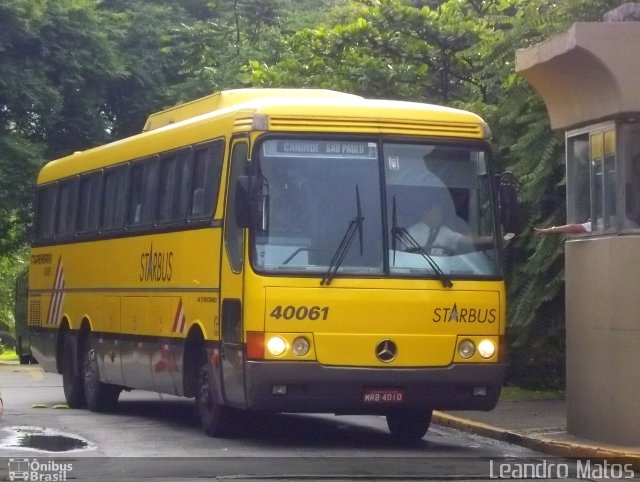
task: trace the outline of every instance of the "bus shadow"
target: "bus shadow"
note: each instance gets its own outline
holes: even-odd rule
[[[439,433],[431,429],[423,439],[414,443],[403,443],[396,440],[388,433],[383,418],[381,427],[367,426],[364,417],[362,422],[358,423],[352,417],[346,418],[329,415],[320,416],[311,414],[278,414],[254,412],[238,412],[238,430],[231,436],[235,440],[267,444],[283,447],[312,448],[401,448],[408,456],[412,450],[447,453],[453,449],[472,453],[472,449],[447,443]],[[114,415],[139,417],[150,420],[166,426],[188,428],[201,433],[197,411],[192,400],[170,400],[120,401]]]

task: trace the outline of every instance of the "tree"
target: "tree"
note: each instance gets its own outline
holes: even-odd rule
[[[278,0],[216,0],[212,5],[212,16],[185,24],[180,25],[172,34],[168,51],[176,58],[182,59],[178,70],[185,76],[184,82],[176,84],[172,88],[175,97],[181,100],[189,100],[221,90],[247,85],[243,70],[250,57],[258,55],[273,59],[279,50],[280,32],[280,6]]]
[[[13,313],[15,297],[14,296],[14,281],[19,273],[25,269],[27,265],[27,249],[23,249],[15,251],[9,256],[0,257],[0,300],[3,300],[0,304],[0,333],[5,332],[12,333],[15,325],[14,313]],[[1,336],[0,334],[0,338],[7,338]]]
[[[140,0],[112,0],[103,5],[104,13],[112,25],[114,40],[122,56],[124,74],[108,83],[104,100],[104,114],[110,122],[109,140],[115,140],[140,133],[149,114],[173,105],[177,102],[176,93],[172,87],[185,81],[182,58],[172,52],[172,41],[176,31],[194,21],[192,15],[210,16],[212,13],[206,3],[194,0],[187,2],[148,2]]]

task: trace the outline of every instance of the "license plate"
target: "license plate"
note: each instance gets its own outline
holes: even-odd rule
[[[398,389],[378,389],[366,388],[363,392],[362,399],[364,403],[375,404],[396,404],[403,403],[404,399],[404,390]]]

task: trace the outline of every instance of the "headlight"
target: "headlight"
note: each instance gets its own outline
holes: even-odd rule
[[[465,339],[459,343],[458,347],[458,351],[461,357],[466,359],[470,358],[474,355],[475,351],[475,346],[473,342],[469,339]]]
[[[297,337],[292,344],[292,350],[296,355],[301,356],[306,355],[309,351],[310,345],[307,339],[303,337]]]
[[[492,357],[495,353],[496,349],[495,344],[492,340],[488,339],[483,339],[478,346],[478,352],[483,358],[488,359]]]
[[[287,343],[282,337],[278,336],[273,336],[268,340],[267,345],[267,349],[269,353],[273,356],[280,356],[284,354],[287,348]]]

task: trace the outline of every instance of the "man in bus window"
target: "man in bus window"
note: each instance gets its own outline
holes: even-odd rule
[[[442,190],[438,190],[433,192],[427,201],[425,209],[421,219],[407,230],[412,238],[430,254],[439,256],[450,254],[455,251],[458,245],[464,237],[462,234],[449,228],[444,222],[453,207],[450,195]],[[449,204],[450,209],[446,208]]]
[[[451,229],[448,225],[456,216],[451,196],[445,188],[430,192],[422,218],[408,229],[409,235],[429,254],[435,256],[448,256],[465,252],[490,249],[495,245],[492,236],[481,236],[473,237]],[[505,242],[510,240],[514,235],[509,232],[504,238]],[[466,221],[460,220],[467,227]]]

